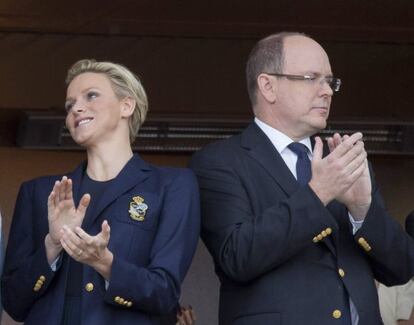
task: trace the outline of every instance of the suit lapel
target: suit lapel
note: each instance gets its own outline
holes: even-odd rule
[[[90,211],[87,218],[82,226],[86,230],[90,227],[106,207],[112,203],[120,196],[147,178],[151,173],[151,167],[138,156],[135,154],[128,162],[117,176],[114,181],[104,192],[95,206],[94,211]]]
[[[280,155],[269,139],[258,126],[253,121],[241,135],[241,146],[246,149],[251,157],[260,163],[262,166],[280,186],[285,193],[289,196],[296,191],[299,185]]]
[[[260,163],[264,169],[268,172],[275,181],[288,196],[292,195],[297,190],[300,185],[292,174],[281,156],[269,139],[257,125],[253,121],[241,135],[241,146],[246,149],[251,157]],[[336,250],[334,246],[334,242],[336,243],[335,233],[332,241],[329,237],[322,241],[335,256],[336,254]],[[311,137],[312,149],[314,145],[314,139]]]

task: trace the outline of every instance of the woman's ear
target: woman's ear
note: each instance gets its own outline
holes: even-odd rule
[[[128,96],[121,100],[121,116],[125,118],[129,118],[133,113],[135,109],[136,103],[136,101],[132,98]]]
[[[257,77],[258,93],[267,101],[273,104],[276,100],[276,85],[275,78],[273,78],[267,74],[263,73]]]

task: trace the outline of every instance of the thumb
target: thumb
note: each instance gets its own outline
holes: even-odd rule
[[[321,160],[323,155],[323,145],[322,141],[320,137],[315,137],[315,143],[313,151],[313,156],[312,160],[315,161]]]
[[[91,198],[92,197],[88,194],[84,194],[81,199],[78,206],[78,212],[79,212],[83,215],[85,215],[86,209],[88,208]]]
[[[101,226],[101,231],[102,237],[105,242],[109,242],[110,234],[110,227],[107,220],[104,220]]]

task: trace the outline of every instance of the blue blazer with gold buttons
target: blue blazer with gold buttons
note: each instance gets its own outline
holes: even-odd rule
[[[105,280],[91,267],[83,265],[81,320],[83,324],[160,324],[160,315],[175,311],[180,294],[180,286],[189,267],[198,242],[199,230],[199,203],[197,183],[193,173],[187,169],[156,167],[144,162],[138,155],[134,155],[100,199],[83,223],[82,228],[92,235],[99,233],[103,219],[108,220],[111,227],[109,246],[114,255],[109,286],[105,287]],[[56,180],[60,180],[62,176],[50,176],[32,180],[22,185],[17,200],[7,248],[4,270],[1,282],[1,292],[5,309],[16,321],[23,321],[27,324],[60,324],[65,302],[65,291],[68,272],[68,255],[62,254],[57,271],[53,272],[47,260],[44,244],[45,237],[48,232],[47,207],[47,198]],[[85,162],[67,176],[73,180],[74,201],[77,205],[80,199],[79,188],[86,166]]]
[[[403,230],[397,221],[387,214],[377,187],[373,184],[372,203],[362,227],[353,235],[347,209],[335,200],[325,207],[309,186],[300,186],[271,142],[256,124],[252,123],[242,134],[209,145],[196,154],[191,161],[191,168],[196,172],[200,187],[202,219],[201,236],[214,259],[216,270],[221,282],[219,318],[220,325],[293,325],[304,324],[317,325],[342,324],[343,313],[351,298],[359,315],[359,325],[381,325],[377,294],[374,278],[389,285],[401,284],[408,281],[414,272],[414,242]]]

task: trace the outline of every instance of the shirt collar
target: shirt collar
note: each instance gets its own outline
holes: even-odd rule
[[[295,142],[291,138],[282,132],[272,127],[259,119],[256,116],[254,120],[258,126],[266,135],[270,140],[279,153],[282,153],[290,143]],[[312,147],[311,142],[309,137],[300,140],[299,142],[305,145],[308,149],[310,154],[312,151]]]

